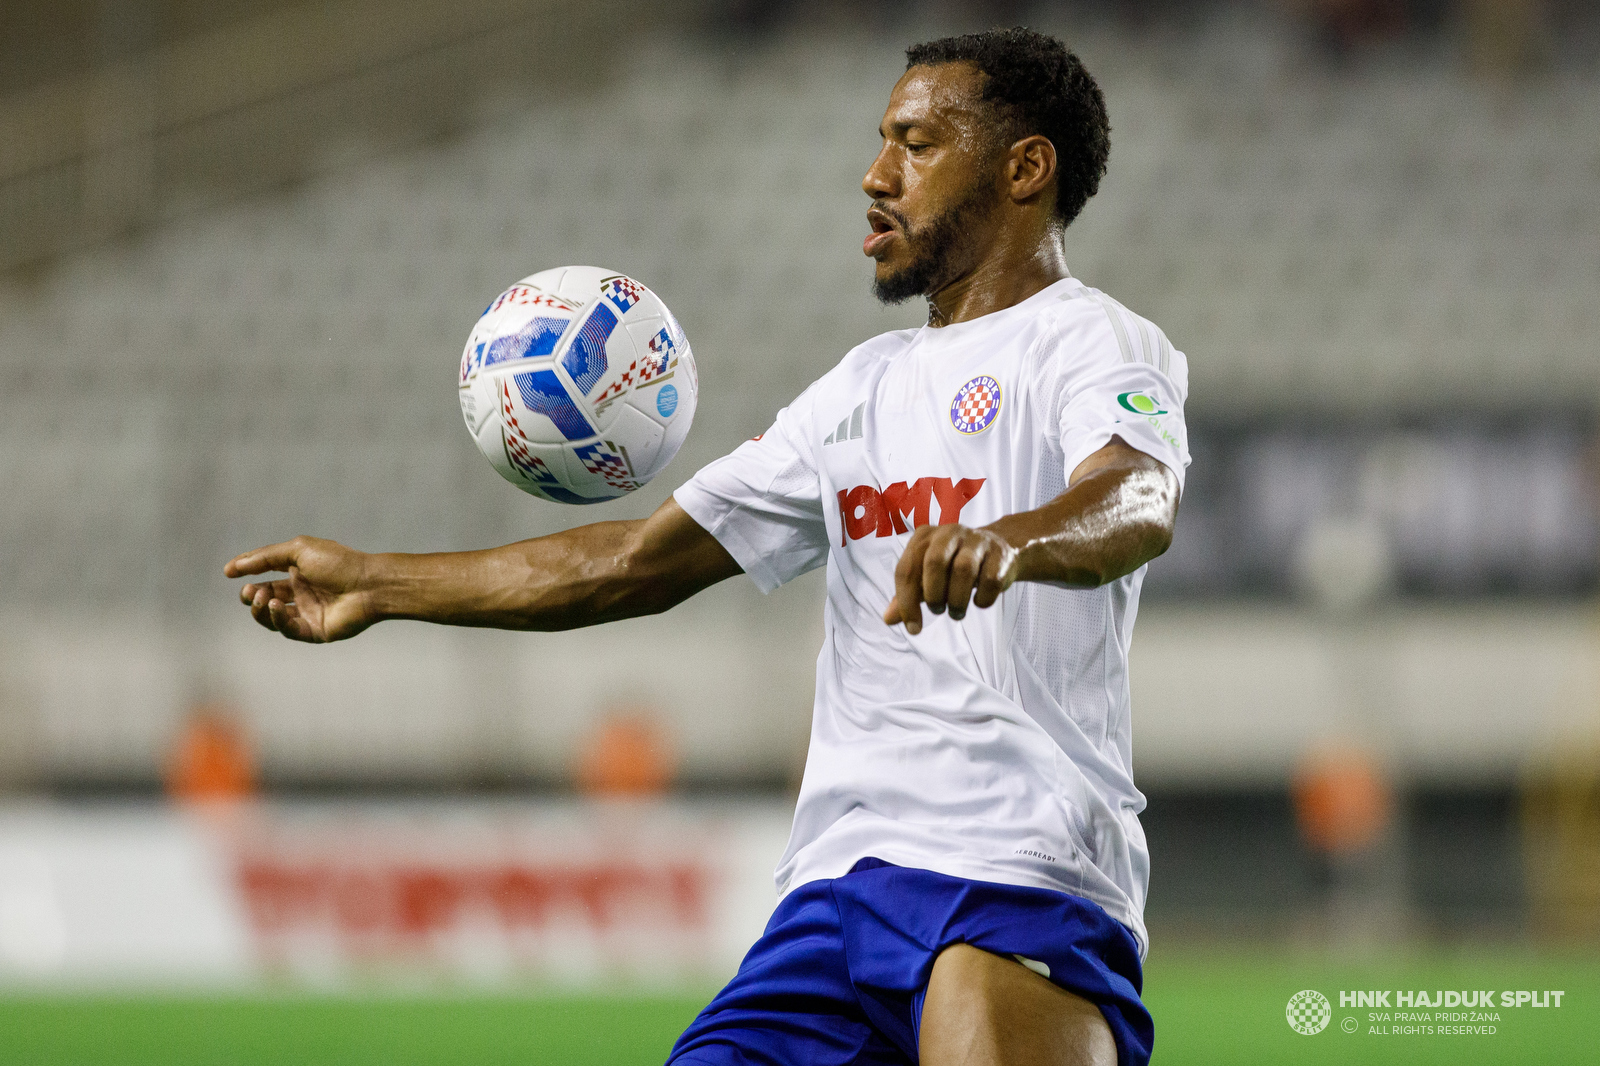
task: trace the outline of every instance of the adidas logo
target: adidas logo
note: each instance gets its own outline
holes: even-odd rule
[[[863,438],[863,426],[865,401],[854,409],[851,415],[841,421],[838,426],[823,442],[823,446]]]

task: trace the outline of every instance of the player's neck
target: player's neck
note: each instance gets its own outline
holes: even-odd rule
[[[1028,243],[1000,241],[972,268],[928,296],[929,315],[928,325],[935,328],[979,318],[1022,302],[1057,281],[1069,276],[1059,232],[1053,229],[1042,238]]]

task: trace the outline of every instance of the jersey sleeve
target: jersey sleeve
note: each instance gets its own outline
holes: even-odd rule
[[[815,456],[809,442],[811,389],[779,413],[771,427],[758,438],[744,442],[730,454],[707,465],[676,490],[674,497],[684,510],[717,539],[764,593],[826,563],[829,547]]]
[[[1177,477],[1181,491],[1190,457],[1183,407],[1187,394],[1187,362],[1156,326],[1106,299],[1108,305],[1062,328],[1058,362],[1073,369],[1064,375],[1059,396],[1059,433],[1067,478],[1077,466],[1116,437],[1167,466]]]

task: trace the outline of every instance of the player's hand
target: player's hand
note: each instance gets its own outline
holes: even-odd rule
[[[224,574],[230,578],[280,571],[287,571],[288,579],[245,584],[239,595],[259,624],[294,640],[319,643],[351,638],[378,620],[372,606],[368,581],[373,557],[331,541],[301,536],[287,542],[260,548],[238,556],[225,565]]]
[[[917,635],[922,627],[921,604],[925,603],[935,615],[948,611],[952,620],[963,619],[970,603],[978,608],[989,608],[1015,580],[1017,550],[995,532],[953,524],[919,526],[913,533],[895,569],[896,592],[882,618],[889,625],[904,623],[908,634]]]

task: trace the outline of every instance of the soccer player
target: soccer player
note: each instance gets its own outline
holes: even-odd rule
[[[244,585],[240,596],[259,623],[296,641],[338,641],[389,617],[526,630],[560,630],[662,611],[741,571],[765,591],[826,564],[827,593],[810,750],[772,920],[734,977],[676,1043],[673,1064],[1023,1064],[1147,1062],[1154,1030],[1139,997],[1146,940],[1141,914],[1149,868],[1131,767],[1128,651],[1145,564],[1169,546],[1185,467],[1186,360],[1154,325],[1068,274],[1063,231],[1099,187],[1110,145],[1103,95],[1077,58],[1054,38],[1016,28],[914,45],[881,122],[881,150],[864,179],[875,295],[888,302],[926,296],[928,324],[867,340],[781,412],[769,430],[700,471],[648,519],[599,523],[493,550],[439,555],[366,554],[306,536],[240,555],[225,567],[230,577],[286,570],[289,577]]]

